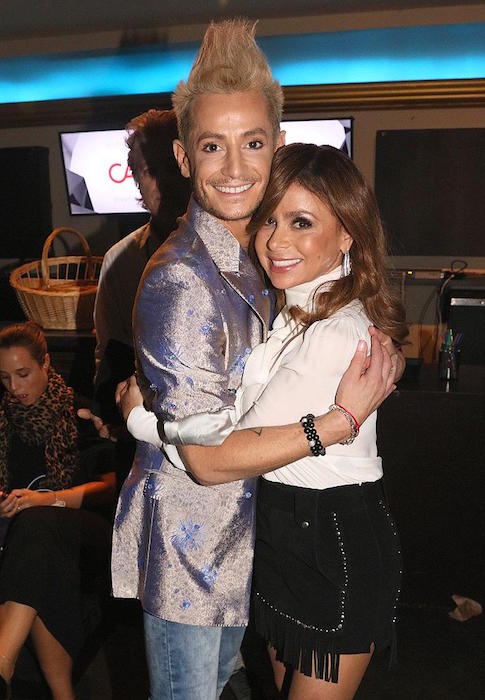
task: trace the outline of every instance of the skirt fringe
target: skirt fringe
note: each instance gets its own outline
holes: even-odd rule
[[[338,683],[340,654],[334,651],[334,640],[330,635],[313,630],[307,626],[297,623],[271,608],[272,607],[254,592],[253,596],[252,613],[256,631],[275,648],[277,660],[307,676],[314,676],[327,682]]]

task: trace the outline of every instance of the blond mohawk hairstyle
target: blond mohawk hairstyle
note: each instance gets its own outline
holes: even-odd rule
[[[256,22],[252,23],[244,19],[234,19],[216,23],[212,22],[205,33],[199,52],[186,82],[179,82],[172,96],[172,102],[176,114],[180,139],[186,148],[190,144],[191,114],[191,105],[197,95],[205,93],[227,94],[252,90],[261,91],[267,99],[270,119],[272,124],[275,138],[279,132],[283,105],[283,94],[279,82],[273,79],[267,60],[255,41]]]

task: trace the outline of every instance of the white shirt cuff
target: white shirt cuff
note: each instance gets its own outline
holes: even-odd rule
[[[227,407],[216,413],[201,413],[192,415],[176,421],[164,421],[164,434],[168,443],[176,445],[192,445],[212,446],[221,444],[225,439],[234,429],[236,418],[236,413],[234,407]]]
[[[157,427],[158,421],[155,414],[146,410],[142,405],[134,406],[129,415],[127,421],[127,428],[131,435],[137,440],[149,443],[160,449],[163,445],[162,441],[159,436]]]

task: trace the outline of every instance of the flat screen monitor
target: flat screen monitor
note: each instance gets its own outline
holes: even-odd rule
[[[286,136],[285,141],[287,145],[297,142],[304,143],[314,143],[318,145],[330,145],[342,150],[352,158],[352,128],[353,122],[352,118],[333,118],[331,119],[304,119],[295,121],[289,120],[284,120],[281,125],[282,129],[286,131]]]
[[[60,140],[70,211],[71,215],[104,214],[131,214],[145,211],[140,203],[140,196],[127,162],[127,151],[126,140],[128,133],[123,129],[110,129],[106,130],[60,133]],[[334,145],[351,155],[352,145],[352,118],[344,119],[311,119],[282,122],[282,128],[286,130],[286,143],[307,142]]]
[[[395,256],[438,256],[446,259],[480,257],[485,255],[483,224],[485,220],[485,128],[393,130],[377,131],[375,189],[386,231],[390,241],[391,253]]]
[[[127,163],[128,150],[126,144],[127,132],[122,129],[60,133],[61,148],[70,210],[71,215],[90,214],[126,214],[143,212],[139,192]]]

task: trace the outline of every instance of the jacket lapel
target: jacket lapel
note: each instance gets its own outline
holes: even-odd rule
[[[238,242],[230,232],[214,217],[201,209],[197,203],[192,199],[188,211],[189,220],[204,244],[210,256],[218,268],[222,276],[238,294],[254,311],[261,321],[263,328],[263,338],[266,339],[272,316],[274,298],[272,292],[266,288],[263,281],[246,252],[242,250]]]
[[[241,249],[240,262],[240,268],[238,272],[227,271],[221,270],[221,275],[245,301],[254,311],[260,319],[263,327],[263,340],[266,340],[271,318],[273,303],[273,296],[269,289],[266,288],[258,272],[246,254]]]

